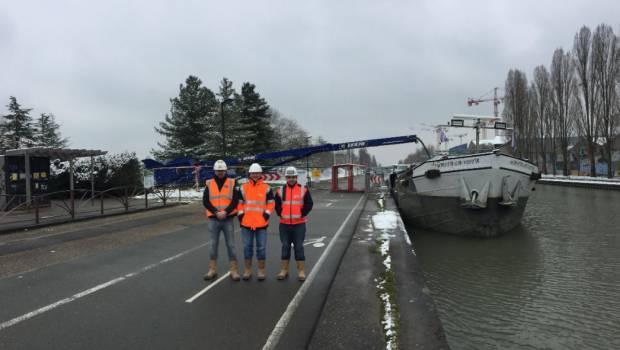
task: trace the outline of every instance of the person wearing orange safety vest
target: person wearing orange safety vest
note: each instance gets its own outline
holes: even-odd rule
[[[223,160],[217,160],[214,165],[215,176],[211,179],[207,180],[203,196],[203,203],[208,221],[211,237],[209,270],[204,277],[205,280],[213,280],[217,275],[217,261],[220,232],[222,232],[224,236],[230,264],[230,276],[232,280],[239,281],[240,277],[238,273],[238,269],[235,245],[233,218],[236,215],[239,197],[238,191],[235,187],[235,180],[226,176],[227,166]]]
[[[297,170],[293,167],[289,167],[285,170],[286,184],[277,190],[275,198],[276,202],[276,211],[280,218],[279,232],[282,245],[281,262],[281,270],[277,276],[277,280],[283,280],[288,276],[289,264],[291,253],[291,244],[293,244],[298,275],[298,280],[304,281],[306,277],[304,270],[305,266],[304,242],[306,230],[306,218],[312,209],[313,203],[310,193],[307,187],[299,184],[297,181]]]
[[[238,216],[240,221],[241,231],[244,247],[244,265],[243,280],[250,280],[252,272],[251,272],[254,247],[254,239],[256,242],[256,252],[258,267],[257,278],[261,281],[266,278],[265,269],[267,230],[270,216],[274,209],[275,205],[273,193],[269,185],[264,183],[262,179],[262,167],[257,163],[253,163],[248,170],[249,178],[247,182],[240,186],[239,195]]]

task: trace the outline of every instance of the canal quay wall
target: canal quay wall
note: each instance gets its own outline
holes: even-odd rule
[[[309,345],[309,349],[337,348],[342,349],[358,348],[377,349],[383,348],[394,349],[450,349],[433,300],[426,285],[423,273],[417,258],[408,233],[399,214],[393,198],[386,193],[369,194],[348,247],[338,269]]]
[[[565,176],[543,175],[537,182],[537,184],[564,186],[588,188],[599,189],[620,190],[620,178],[596,178],[584,176]]]

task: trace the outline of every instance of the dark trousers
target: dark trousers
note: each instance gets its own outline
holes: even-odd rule
[[[284,224],[280,223],[279,228],[280,235],[280,239],[282,244],[282,249],[281,260],[289,260],[291,255],[291,244],[293,245],[295,254],[295,260],[300,261],[305,261],[304,247],[303,245],[305,237],[306,229],[306,224],[304,223],[293,225]]]

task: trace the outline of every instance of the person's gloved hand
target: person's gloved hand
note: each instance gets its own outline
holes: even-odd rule
[[[265,220],[269,220],[270,216],[270,214],[266,212],[263,212],[263,217]]]

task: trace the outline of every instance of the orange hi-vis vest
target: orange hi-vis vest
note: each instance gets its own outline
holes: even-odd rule
[[[239,199],[238,211],[239,215],[243,214],[243,215],[240,225],[254,230],[268,226],[268,221],[263,216],[264,211],[270,215],[275,209],[275,200],[266,198],[270,190],[270,186],[266,184],[261,180],[255,182],[249,179],[248,182],[243,184],[240,188],[241,194],[243,198]]]
[[[205,190],[209,192],[209,200],[214,207],[219,210],[225,210],[231,203],[233,198],[233,194],[235,183],[235,179],[227,178],[222,186],[221,191],[218,187],[217,183],[214,179],[210,179],[205,182],[206,186]],[[213,213],[207,209],[205,209],[207,217],[214,217],[216,213]],[[235,214],[237,210],[235,209],[228,215]]]
[[[306,222],[306,218],[302,216],[302,210],[304,202],[304,198],[307,188],[304,186],[297,183],[292,187],[285,185],[278,189],[278,194],[282,200],[282,209],[280,217],[280,223],[292,225],[304,223]]]

